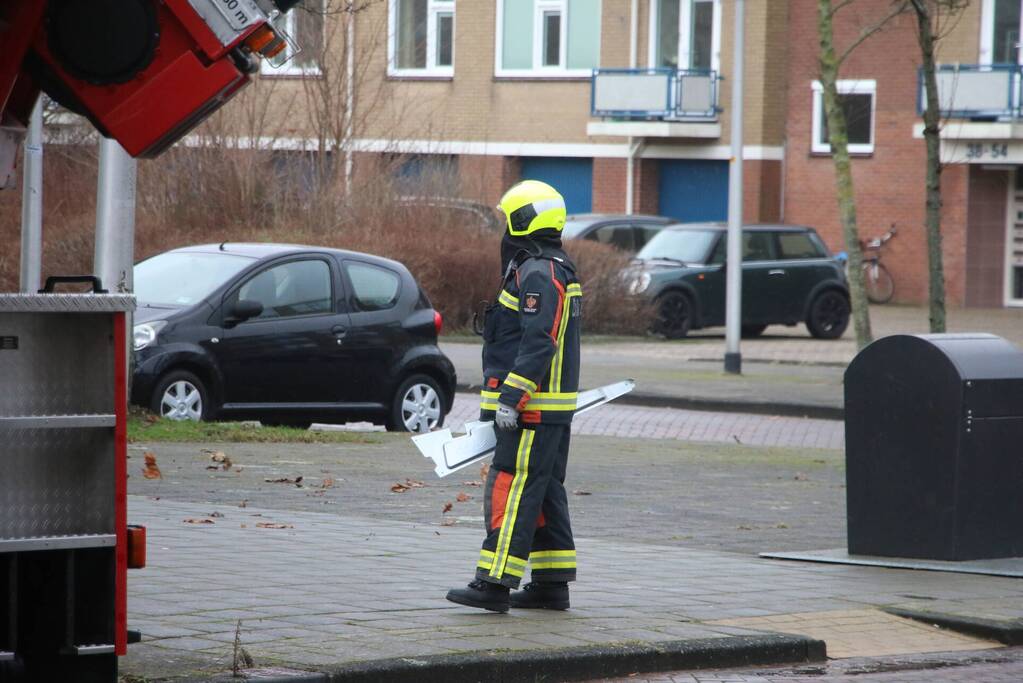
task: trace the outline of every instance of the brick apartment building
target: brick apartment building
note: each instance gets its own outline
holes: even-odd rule
[[[492,204],[508,184],[525,177],[549,181],[564,193],[571,211],[658,213],[684,221],[726,220],[728,194],[732,0],[383,0],[356,14],[354,32],[361,76],[352,94],[357,127],[352,142],[357,166],[383,154],[404,156],[401,172],[412,177],[435,168],[456,176],[462,195]],[[1021,115],[1019,49],[1022,0],[974,0],[949,28],[940,48],[940,84],[948,119],[942,133],[944,250],[949,302],[977,306],[1023,305],[1023,172],[1023,127],[1016,125]],[[782,222],[815,226],[835,252],[843,248],[835,198],[833,169],[823,127],[817,73],[816,0],[747,0],[745,26],[744,219],[749,222]],[[894,222],[900,230],[883,255],[895,278],[897,301],[920,302],[927,296],[927,264],[923,229],[925,153],[918,110],[918,54],[913,17],[898,17],[853,52],[842,68],[840,88],[849,119],[861,235],[878,236]],[[890,0],[858,0],[837,15],[836,34],[839,46],[849,44],[863,28],[888,12]],[[266,74],[282,80],[319,77],[313,50]],[[320,42],[323,23],[309,14],[298,13],[288,21],[301,42]]]

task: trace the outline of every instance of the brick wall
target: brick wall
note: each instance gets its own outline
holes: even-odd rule
[[[1007,171],[986,170],[972,167],[969,174],[968,218],[970,230],[966,245],[966,277],[965,300],[968,306],[997,307],[1004,305],[1004,295],[1006,219],[1009,175]]]
[[[926,302],[928,286],[927,250],[924,229],[924,199],[925,149],[923,140],[912,137],[912,128],[919,120],[916,113],[918,50],[911,17],[900,17],[856,49],[842,66],[841,79],[876,79],[874,154],[852,160],[860,236],[866,239],[883,233],[894,222],[900,234],[885,247],[884,258],[896,283],[895,301]],[[811,84],[817,73],[818,48],[815,11],[789,12],[791,35],[805,37],[789,43],[787,132],[784,183],[784,221],[816,227],[833,251],[845,248],[839,221],[832,158],[811,154],[812,107]],[[964,171],[949,168],[945,171],[943,226],[949,304],[962,304],[965,288],[964,258],[966,185]],[[889,0],[862,0],[840,13],[836,25],[836,44],[841,51],[853,41],[863,27],[889,11]]]
[[[619,158],[595,158],[593,162],[593,202],[592,211],[598,213],[624,213],[626,209],[627,160]],[[634,213],[658,214],[658,198],[659,162],[655,159],[637,159],[634,165]]]

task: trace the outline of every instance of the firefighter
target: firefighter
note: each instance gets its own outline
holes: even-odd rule
[[[509,188],[498,206],[506,217],[506,229],[501,245],[503,276],[498,300],[487,309],[482,331],[484,383],[480,419],[495,421],[497,443],[484,494],[485,536],[473,580],[465,589],[453,589],[446,596],[451,602],[506,613],[510,607],[564,609],[569,607],[568,582],[576,579],[576,555],[564,485],[570,438],[570,427],[577,400],[580,356],[581,289],[574,264],[560,247],[566,213],[564,199],[552,186],[529,179]],[[531,583],[512,594],[509,589],[517,589],[528,564],[531,570]]]

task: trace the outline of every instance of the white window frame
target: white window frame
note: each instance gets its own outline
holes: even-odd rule
[[[533,69],[539,71],[552,71],[557,72],[564,71],[566,67],[567,51],[567,0],[535,0],[534,8],[533,45]],[[547,14],[557,14],[559,18],[559,52],[557,65],[544,65],[545,35],[544,21]]]
[[[399,77],[450,79],[454,78],[455,48],[455,40],[457,21],[455,0],[444,2],[437,0],[428,0],[427,12],[426,63],[425,68],[398,68],[396,59],[397,43],[397,13],[399,0],[388,0],[388,56],[387,73],[389,77]],[[438,14],[452,14],[452,64],[448,66],[437,65],[438,51]]]
[[[282,54],[287,57],[287,61],[280,67],[274,67],[270,59],[264,58],[260,59],[260,72],[261,76],[280,77],[318,77],[322,75],[319,63],[313,66],[296,66],[294,57],[302,51],[303,47],[295,42],[298,31],[296,23],[299,12],[305,10],[296,7],[274,20],[275,28],[279,27],[286,35],[286,46]],[[321,40],[326,41],[326,16],[321,27],[324,34]],[[298,50],[292,49],[297,44]]]
[[[868,79],[859,79],[855,80],[839,80],[836,84],[836,88],[839,95],[859,94],[869,94],[871,98],[870,125],[870,144],[857,143],[848,145],[848,153],[853,154],[872,154],[875,148],[876,106],[877,97],[876,92],[876,80]],[[824,121],[823,88],[820,82],[815,80],[812,84],[812,130],[811,151],[815,154],[832,154],[830,143],[820,141]]]
[[[568,49],[568,28],[570,20],[568,9],[568,0],[533,0],[533,67],[528,69],[508,69],[503,67],[503,28],[504,7],[506,2],[519,2],[523,0],[497,0],[495,43],[495,77],[556,78],[590,78],[593,72],[591,68],[579,69],[567,69]],[[554,11],[560,12],[561,17],[560,26],[559,67],[543,66],[543,13]]]
[[[678,63],[687,65],[691,62],[692,52],[692,0],[680,0]],[[721,10],[721,0],[713,0],[712,36],[711,57],[711,70],[716,73],[720,73],[721,30],[722,15]],[[659,1],[651,0],[650,5],[650,15],[648,31],[648,46],[647,65],[652,68],[657,66],[657,43],[659,35]],[[689,69],[689,66],[681,67],[679,69]]]
[[[982,65],[989,65],[993,64],[993,38],[995,11],[995,0],[982,0],[979,45],[978,63]],[[1020,36],[1023,36],[1023,10],[1021,14]],[[1019,60],[1023,63],[1023,52],[1021,50]]]

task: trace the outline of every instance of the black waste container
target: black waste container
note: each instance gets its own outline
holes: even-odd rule
[[[848,553],[956,561],[1023,556],[1023,353],[1004,339],[990,334],[944,334],[936,335],[894,335],[875,341],[858,354],[845,373]]]

